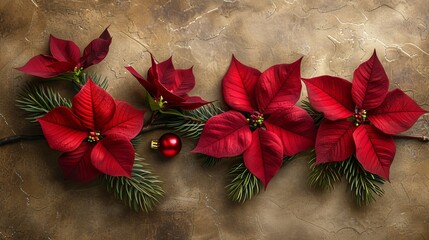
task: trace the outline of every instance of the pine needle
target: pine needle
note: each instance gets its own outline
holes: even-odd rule
[[[61,106],[65,106],[70,108],[72,104],[70,100],[62,97],[59,93],[55,92],[50,88],[40,84],[28,84],[19,95],[16,101],[18,107],[27,113],[27,119],[32,122],[36,122],[36,119],[42,117],[51,110],[56,107]]]
[[[319,126],[324,117],[323,114],[324,113],[319,112],[313,108],[309,101],[305,100],[303,100],[301,101],[303,106],[302,107],[312,118],[316,125],[317,126]]]
[[[351,192],[355,198],[356,202],[359,206],[369,205],[376,200],[375,197],[376,196],[382,197],[384,194],[384,190],[377,184],[383,184],[384,180],[377,175],[367,172],[361,165],[358,161],[354,154],[349,159],[341,163],[341,170],[348,182],[349,187]]]
[[[188,111],[183,111],[184,117],[171,117],[170,115],[168,119],[161,119],[162,123],[167,124],[167,127],[171,129],[175,132],[181,136],[185,138],[198,139],[200,136],[206,121],[210,118],[224,112],[221,108],[213,104],[208,104],[194,110]]]
[[[334,162],[330,163],[325,163],[316,165],[316,156],[313,148],[312,154],[308,163],[310,166],[310,172],[307,179],[309,185],[314,188],[319,189],[325,190],[329,189],[330,190],[334,189],[335,185],[334,184],[340,181],[342,176],[341,167],[341,163]]]
[[[229,176],[232,182],[226,186],[227,192],[228,197],[233,201],[243,203],[251,199],[259,193],[262,188],[263,190],[263,185],[261,181],[248,170],[245,166],[243,162],[242,162],[235,165],[231,168],[229,172]],[[290,157],[284,156],[282,167],[287,163],[291,161],[295,158],[295,155]]]
[[[199,159],[201,159],[203,167],[212,167],[216,165],[217,163],[221,161],[221,158],[217,158],[202,154],[199,154]]]
[[[107,90],[107,89],[109,85],[107,78],[97,74],[93,73],[87,73],[83,72],[79,78],[82,85],[83,86],[88,80],[90,76],[92,80],[92,81],[99,86],[105,90]],[[80,87],[76,85],[75,86],[75,90],[78,91],[80,90]]]
[[[245,167],[244,163],[239,163],[234,165],[229,172],[229,176],[232,180],[231,183],[226,186],[227,192],[228,197],[232,200],[237,202],[242,203],[253,198],[253,196],[258,194],[263,187],[262,182],[255,176]]]
[[[148,168],[148,164],[143,162],[145,160],[136,154],[131,178],[123,177],[115,177],[106,175],[105,177],[107,189],[110,193],[111,191],[115,197],[123,201],[127,205],[136,211],[143,211],[147,212],[151,211],[164,195],[164,191],[160,185],[161,181]]]

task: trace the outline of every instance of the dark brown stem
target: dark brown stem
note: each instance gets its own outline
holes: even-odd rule
[[[151,124],[151,125],[144,127],[140,132],[140,134],[146,133],[151,131],[160,129],[164,129],[168,127],[167,124]]]
[[[422,142],[429,142],[429,137],[425,136],[416,136],[400,135],[393,135],[394,138],[405,139],[411,139],[418,140]]]
[[[12,136],[11,136],[0,139],[0,146],[9,144],[19,142],[25,140],[37,140],[44,139],[44,136],[42,135],[14,135]]]

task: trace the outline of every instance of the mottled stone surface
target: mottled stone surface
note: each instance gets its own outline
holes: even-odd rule
[[[40,53],[47,53],[49,34],[74,40],[82,48],[109,24],[113,40],[108,57],[102,63],[89,69],[110,78],[109,92],[116,97],[142,107],[144,91],[123,67],[130,64],[145,72],[150,65],[149,51],[162,61],[173,54],[176,67],[185,68],[193,65],[197,83],[193,93],[204,96],[207,100],[221,100],[221,80],[228,67],[232,54],[245,63],[261,70],[278,63],[289,63],[303,56],[302,77],[329,74],[351,79],[353,70],[376,49],[391,81],[391,88],[400,87],[425,108],[429,110],[429,9],[426,1],[387,0],[339,1],[317,0],[229,1],[171,0],[167,1],[109,0],[1,0],[0,5],[0,137],[16,134],[35,132],[36,128],[23,119],[23,114],[14,106],[17,95],[26,82],[37,80],[12,69],[24,64],[30,57]],[[429,145],[407,140],[397,140],[397,153],[391,169],[391,182],[384,185],[386,194],[370,207],[357,208],[343,182],[332,192],[322,193],[311,190],[306,183],[308,169],[305,154],[279,171],[265,192],[244,205],[232,204],[225,196],[226,173],[231,163],[226,161],[212,169],[203,169],[197,159],[189,152],[195,143],[187,140],[179,157],[169,160],[160,159],[158,154],[150,151],[148,147],[149,141],[162,135],[160,131],[147,134],[139,150],[163,180],[167,194],[156,211],[149,214],[134,213],[111,196],[100,182],[82,185],[64,181],[56,162],[59,153],[50,150],[44,141],[28,142],[0,147],[0,238],[9,239],[353,239],[429,239]],[[429,135],[429,116],[423,116],[408,133]]]

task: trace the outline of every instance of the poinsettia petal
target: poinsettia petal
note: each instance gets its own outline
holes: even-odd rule
[[[195,78],[192,71],[192,67],[188,69],[180,69],[176,70],[172,62],[172,56],[169,59],[156,65],[157,76],[159,81],[165,89],[181,97],[184,97],[190,91],[194,88],[195,84]]]
[[[91,130],[99,130],[103,129],[104,125],[109,122],[112,118],[115,112],[116,105],[112,97],[103,89],[97,85],[90,79],[88,81],[74,97],[73,96],[72,103],[73,103],[72,110],[76,116],[78,116],[82,123],[85,127]]]
[[[138,135],[141,130],[143,126],[144,117],[145,111],[138,110],[131,105],[125,102],[116,100],[116,110],[114,115],[112,119],[106,124],[102,130],[103,134],[105,135],[118,134],[123,136],[130,140],[131,139]]]
[[[92,164],[91,161],[91,152],[94,145],[90,143],[86,142],[82,142],[80,146],[72,152],[68,152],[61,155],[58,162],[61,169],[65,177],[65,178],[81,182],[88,182],[94,179],[101,174]]]
[[[301,86],[300,65],[302,58],[301,58],[292,64],[286,64],[274,65],[262,73],[256,87],[255,92],[259,111],[265,114],[272,113],[282,108],[286,105],[291,103],[293,104],[297,102],[300,97],[302,85]]]
[[[152,97],[158,97],[158,92],[154,86],[149,82],[144,79],[133,67],[129,66],[128,66],[126,67],[125,67],[140,83]]]
[[[358,127],[353,134],[353,136],[356,146],[356,156],[358,160],[366,171],[370,172],[379,176],[389,181],[389,170],[395,155],[396,149],[395,143],[392,136],[383,133],[377,129],[373,125],[365,124]]]
[[[178,82],[175,82],[181,79],[175,79],[175,70],[174,66],[172,62],[172,57],[171,57],[166,60],[157,64],[156,65],[156,70],[158,79],[164,87],[170,91],[172,91],[178,84]]]
[[[383,103],[379,107],[368,112],[368,118],[372,124],[380,130],[387,134],[396,134],[405,131],[413,126],[413,125],[421,115],[428,112],[423,109],[411,98],[407,95],[400,89],[394,89],[388,93]]]
[[[353,154],[355,150],[355,145],[353,139],[353,132],[355,131],[356,127],[354,123],[350,121],[345,120],[331,121],[325,119],[321,123],[318,130],[317,134],[315,147],[316,153],[316,163],[339,162],[345,160]]]
[[[252,135],[247,120],[241,113],[234,111],[229,111],[212,117],[206,122],[197,145],[192,151],[193,152],[200,153],[218,158],[236,156],[241,154],[250,146],[252,139]]]
[[[92,65],[96,64],[100,62],[107,56],[112,39],[112,38],[109,33],[107,27],[100,36],[99,38],[93,40],[85,47],[82,58],[80,59],[81,67],[86,68]]]
[[[72,63],[75,65],[79,62],[80,56],[80,50],[78,46],[72,41],[70,41],[54,37],[54,36],[50,35],[50,50],[53,57],[60,61]]]
[[[108,175],[113,176],[124,176],[131,177],[132,167],[133,169],[135,151],[130,141],[125,137],[121,135],[108,135],[103,139],[96,144],[91,153],[91,162],[93,166],[101,172]]]
[[[163,86],[159,81],[154,81],[154,85],[158,91],[159,93],[167,103],[180,102],[186,101],[184,100],[186,99],[182,97],[175,94],[174,92],[170,91]]]
[[[87,132],[80,122],[78,118],[73,114],[69,108],[62,106],[55,108],[42,117],[37,120],[40,124],[44,135],[50,147],[55,150],[63,152],[69,152],[74,150],[79,147],[83,140],[88,136]]]
[[[292,106],[287,109],[283,111],[278,111],[274,113],[264,122],[266,127],[268,131],[274,132],[282,141],[283,151],[286,156],[291,156],[306,150],[314,147],[316,135],[316,130],[313,119],[309,115],[306,111],[296,106]]]
[[[225,102],[232,108],[239,111],[252,112],[257,109],[256,105],[255,90],[255,86],[258,79],[261,74],[259,70],[255,69],[243,64],[236,59],[235,56],[232,56],[231,64],[228,70],[223,79],[222,84],[223,94]]]
[[[198,96],[190,96],[189,98],[188,96],[184,102],[174,102],[168,105],[168,106],[173,107],[179,107],[185,110],[193,110],[209,103]]]
[[[363,63],[355,70],[352,85],[352,96],[355,103],[360,109],[370,110],[375,108],[381,105],[388,92],[389,82],[388,78],[383,67],[376,54],[375,49],[374,52],[370,59]]]
[[[312,106],[318,111],[323,113],[325,118],[333,121],[350,117],[353,113],[355,107],[351,95],[352,84],[346,80],[337,77],[329,76],[320,76],[315,78],[307,79],[303,79],[304,83],[306,84],[308,95],[309,100]]]
[[[66,72],[74,70],[74,65],[67,62],[59,62],[54,58],[50,56],[44,55],[39,55],[30,59],[24,66],[16,68],[18,70],[27,74],[43,78],[49,78],[54,77]]]
[[[151,66],[148,70],[147,75],[147,80],[152,84],[156,81],[160,81],[158,80],[157,69],[157,64],[155,59],[152,54],[150,54],[151,58]]]
[[[187,94],[189,92],[194,88],[195,84],[195,78],[193,72],[193,67],[192,67],[188,69],[181,69],[175,70],[175,84],[174,88],[170,89],[177,95],[183,97],[185,97]]]
[[[277,135],[271,132],[259,128],[252,133],[252,143],[244,153],[243,155],[244,163],[247,169],[254,175],[263,183],[265,188],[266,188],[269,182],[279,170],[282,164],[283,160],[283,149],[282,145],[281,140]]]

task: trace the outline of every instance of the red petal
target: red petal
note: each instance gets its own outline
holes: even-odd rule
[[[159,82],[163,85],[165,89],[181,97],[183,97],[190,91],[194,88],[195,84],[195,78],[192,71],[192,68],[175,70],[174,66],[172,62],[171,56],[169,59],[156,65],[156,69]]]
[[[82,144],[76,149],[74,151],[62,154],[59,158],[59,165],[65,177],[69,179],[81,182],[88,182],[96,178],[100,173],[91,163],[91,151],[93,148],[93,144],[86,142],[82,142]]]
[[[316,149],[316,162],[318,163],[335,162],[344,161],[354,153],[355,149],[355,145],[353,141],[353,132],[355,131],[356,127],[354,123],[350,121],[344,120],[335,121],[323,120],[318,130],[315,149]]]
[[[66,72],[74,70],[74,65],[66,62],[59,62],[54,58],[50,56],[43,55],[39,55],[32,58],[23,66],[16,69],[30,75],[37,76],[43,78],[49,78],[54,77]]]
[[[359,161],[365,170],[388,180],[389,180],[389,172],[390,166],[393,160],[395,155],[396,149],[395,143],[392,137],[383,133],[371,125],[365,124],[357,128],[353,135],[355,141],[356,147],[356,156]]]
[[[281,139],[283,147],[283,151],[286,156],[291,156],[306,150],[314,147],[316,135],[316,129],[314,123],[312,119],[306,111],[296,106],[292,106],[288,109],[283,111],[278,111],[274,113],[264,122],[267,128],[267,130],[273,132]]]
[[[181,69],[175,70],[175,84],[174,88],[170,89],[176,94],[182,97],[186,96],[186,94],[194,88],[195,84],[195,78],[193,73],[192,68],[187,69]],[[164,86],[166,85],[163,83],[163,79],[160,79]]]
[[[201,134],[201,136],[196,147],[192,152],[200,153],[218,158],[236,156],[241,154],[250,146],[252,139],[252,135],[245,117],[241,113],[234,111],[230,111],[214,116],[207,121]]]
[[[83,55],[80,61],[83,68],[86,68],[92,65],[96,64],[100,62],[107,56],[111,42],[112,39],[109,33],[107,27],[100,36],[100,37],[90,42],[84,50]]]
[[[135,154],[134,149],[130,141],[126,138],[120,135],[109,135],[96,144],[91,154],[91,161],[93,166],[101,172],[108,175],[113,176],[124,176],[131,177],[131,174],[134,162],[134,156]]]
[[[71,64],[76,65],[79,61],[80,57],[80,50],[79,48],[74,42],[57,38],[51,35],[50,36],[50,49],[51,53],[55,59],[56,58],[59,61],[73,63]]]
[[[125,67],[140,83],[152,97],[157,97],[158,94],[156,93],[158,92],[154,86],[149,82],[144,79],[133,67],[129,66],[127,67]]]
[[[241,63],[233,56],[230,67],[224,77],[222,83],[223,94],[225,102],[232,108],[239,111],[252,112],[258,108],[256,108],[255,87],[256,83],[258,79],[261,74],[259,70],[252,68]]]
[[[49,145],[52,149],[57,150],[63,152],[69,152],[74,150],[79,147],[82,142],[88,135],[87,131],[81,124],[78,118],[66,107],[62,106],[53,109],[43,117],[38,119],[42,129],[45,137]]]
[[[109,122],[112,118],[115,112],[115,107],[116,105],[113,99],[105,90],[98,86],[90,79],[88,81],[82,88],[73,98],[72,103],[73,103],[72,110],[76,116],[78,116],[81,121],[86,128],[92,130],[99,130],[103,129],[104,125]]]
[[[116,101],[116,110],[114,115],[110,122],[107,123],[102,130],[104,135],[117,134],[121,135],[125,137],[130,140],[131,139],[138,135],[141,130],[143,126],[144,115],[145,111],[138,110],[131,105],[125,102],[121,101]]]
[[[301,90],[300,67],[301,59],[291,64],[283,64],[272,66],[261,74],[259,82],[257,84],[255,92],[256,94],[258,107],[261,112],[266,114],[274,112],[282,108],[286,105],[295,104],[300,97]]]
[[[172,57],[171,57],[161,63],[155,64],[156,68],[156,75],[158,79],[166,89],[171,90],[177,85],[175,77],[175,70],[172,61]]]
[[[168,105],[171,107],[179,107],[185,110],[193,110],[202,106],[209,103],[198,96],[190,96],[189,98],[188,96],[184,102],[180,102],[174,103],[174,102]]]
[[[151,66],[148,70],[147,77],[148,83],[149,81],[152,85],[155,81],[159,81],[158,79],[157,70],[157,66],[156,61],[152,54],[150,54],[151,58]]]
[[[107,41],[110,40],[111,40],[112,37],[111,36],[109,32],[108,31],[108,27],[100,34],[99,38]]]
[[[259,128],[252,133],[252,142],[248,149],[244,153],[243,157],[246,168],[262,182],[266,188],[269,182],[276,173],[277,173],[281,166],[283,161],[283,150],[280,138],[275,134],[271,132],[263,130]]]
[[[352,88],[352,96],[354,101],[358,107],[362,109],[369,110],[373,109],[379,106],[383,101],[387,94],[389,85],[389,81],[381,63],[377,57],[375,50],[371,58],[365,62],[359,65],[359,67],[355,70],[353,79]]]
[[[328,119],[333,121],[350,117],[353,113],[355,106],[352,99],[351,94],[352,84],[346,80],[340,78],[329,76],[321,76],[316,78],[306,79],[302,79],[306,85],[309,99],[312,106],[318,111],[324,113],[324,117]]]
[[[387,134],[396,134],[405,131],[413,126],[413,125],[421,115],[427,113],[426,111],[416,104],[416,102],[399,89],[396,89],[389,92],[386,97],[383,103],[377,108],[373,110],[368,112],[368,118],[372,124],[380,130]]]
[[[183,98],[170,91],[163,86],[159,81],[154,81],[154,85],[158,91],[161,96],[162,96],[164,100],[171,103],[176,102],[181,102],[185,101],[185,98]]]

